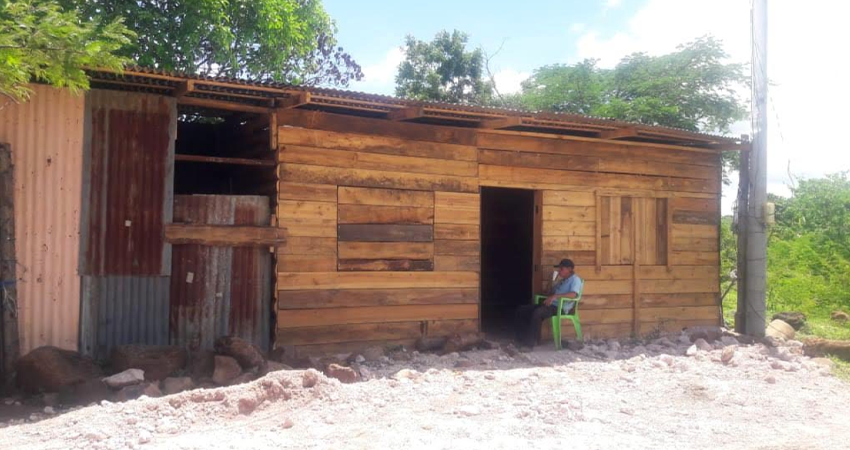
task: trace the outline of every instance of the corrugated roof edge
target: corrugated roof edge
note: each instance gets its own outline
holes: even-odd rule
[[[89,75],[93,82],[116,83],[111,89],[120,89],[124,86],[134,84],[162,89],[176,89],[181,82],[190,80],[231,85],[235,91],[256,88],[266,90],[256,95],[270,99],[291,97],[293,92],[305,92],[315,96],[331,97],[344,101],[370,102],[382,106],[396,109],[418,107],[462,114],[519,117],[533,121],[538,120],[556,122],[567,124],[583,124],[591,127],[610,130],[632,128],[643,134],[649,135],[656,134],[663,135],[666,139],[677,138],[687,145],[709,145],[738,144],[743,141],[738,138],[709,133],[697,132],[673,127],[627,122],[614,119],[569,113],[557,113],[432,101],[413,100],[383,95],[343,89],[294,85],[271,81],[258,81],[227,77],[216,77],[137,66],[128,66],[121,73],[103,70],[88,70]],[[203,90],[201,94],[228,96],[227,90]],[[278,97],[267,89],[281,90]],[[235,99],[236,102],[249,102],[243,99]]]

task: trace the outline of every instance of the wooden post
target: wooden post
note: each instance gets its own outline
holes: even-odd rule
[[[639,270],[640,246],[636,243],[641,233],[638,227],[640,222],[638,218],[642,203],[638,198],[632,196],[632,229],[633,237],[631,240],[631,250],[633,261],[632,267],[633,271],[632,275],[633,279],[633,333],[636,337],[640,335],[639,322],[640,299],[639,278]]]
[[[0,144],[0,284],[0,340],[0,391],[4,388],[8,382],[7,376],[12,373],[14,364],[20,354],[17,323],[15,238],[14,215],[14,170],[10,146],[6,144]]]
[[[737,293],[737,309],[735,315],[735,330],[740,333],[746,333],[746,305],[747,279],[746,275],[747,269],[746,259],[747,249],[747,222],[746,217],[748,209],[749,183],[749,151],[742,151],[740,154],[740,164],[738,194],[736,215],[737,219],[737,276],[738,280]]]
[[[595,269],[597,274],[601,273],[602,259],[603,258],[602,251],[602,206],[600,196],[598,191],[595,191],[596,219],[595,235],[596,261]]]

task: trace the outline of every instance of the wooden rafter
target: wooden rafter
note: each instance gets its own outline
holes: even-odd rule
[[[602,139],[612,140],[633,137],[638,137],[638,130],[634,127],[625,127],[623,128],[618,128],[613,130],[601,131],[599,137]]]
[[[248,105],[218,100],[199,98],[185,96],[178,99],[178,104],[183,105],[192,106],[231,111],[244,112],[249,112],[263,114],[268,114],[270,110],[269,108]]]
[[[391,111],[387,115],[387,119],[395,121],[402,121],[416,119],[424,116],[424,107],[418,106],[413,107],[407,107]]]
[[[195,80],[186,80],[181,83],[174,89],[173,96],[179,99],[192,92],[195,90]]]
[[[290,93],[289,97],[283,98],[278,98],[276,102],[279,108],[288,109],[295,108],[311,103],[311,93],[304,91],[295,91]]]
[[[522,125],[523,123],[522,117],[516,116],[510,116],[496,119],[485,120],[479,123],[479,128],[490,129],[500,129],[514,127]]]

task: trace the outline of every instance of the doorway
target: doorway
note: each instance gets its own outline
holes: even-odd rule
[[[514,314],[518,306],[529,303],[533,290],[534,218],[535,196],[534,190],[482,187],[481,194],[481,311],[482,331],[501,337],[511,337]]]

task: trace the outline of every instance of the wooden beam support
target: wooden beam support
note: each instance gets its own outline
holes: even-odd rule
[[[209,99],[183,96],[185,97],[177,98],[178,104],[183,105],[240,112],[250,112],[260,114],[270,114],[270,108],[241,104],[218,100]]]
[[[255,166],[272,167],[277,167],[277,162],[273,160],[268,160],[244,158],[220,157],[216,157],[196,155],[175,154],[175,161],[184,161],[210,163],[236,165]]]
[[[192,92],[195,90],[195,80],[186,80],[174,89],[173,96],[179,99]]]
[[[637,128],[633,127],[626,127],[612,130],[604,131],[600,132],[599,135],[600,139],[612,140],[638,136]]]
[[[416,119],[424,116],[424,107],[418,106],[413,107],[408,107],[395,110],[391,111],[387,114],[387,119],[395,121],[402,121]]]
[[[490,129],[501,129],[513,127],[522,125],[523,123],[522,117],[518,116],[509,116],[507,117],[481,121],[478,126],[479,128]]]
[[[306,91],[289,91],[289,97],[276,99],[276,104],[278,108],[287,109],[297,108],[310,103],[312,99],[311,93]]]
[[[173,223],[165,225],[165,238],[166,242],[177,245],[184,244],[191,244],[221,247],[241,247],[272,246],[281,244],[285,242],[285,230],[280,228],[255,226],[228,226]]]

